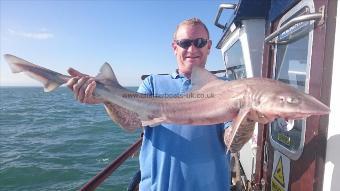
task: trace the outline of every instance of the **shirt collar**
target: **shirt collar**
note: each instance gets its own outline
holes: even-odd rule
[[[176,69],[176,71],[171,74],[171,76],[173,79],[182,78],[186,78],[183,74],[179,74],[178,69]]]

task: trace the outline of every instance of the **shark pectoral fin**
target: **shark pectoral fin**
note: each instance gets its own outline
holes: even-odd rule
[[[133,112],[115,104],[113,104],[109,102],[105,102],[105,107],[107,112],[111,119],[115,122],[122,128],[127,130],[131,132],[140,127],[142,127],[142,123],[137,113]]]
[[[227,150],[233,152],[235,151],[232,149],[232,145],[234,141],[235,136],[242,122],[246,117],[250,110],[251,109],[245,108],[247,109],[241,109],[236,117],[236,118],[233,119],[232,126],[226,129],[224,135],[224,141],[227,147]]]
[[[158,125],[159,125],[165,121],[165,119],[161,117],[156,117],[158,118],[154,118],[150,120],[142,120],[142,125],[143,127],[146,126],[154,127]]]

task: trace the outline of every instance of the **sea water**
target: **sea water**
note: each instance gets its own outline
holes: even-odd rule
[[[129,133],[118,127],[110,119],[106,113],[103,105],[92,105],[82,104],[76,101],[71,93],[66,87],[62,87],[53,92],[45,93],[41,87],[0,87],[0,189],[5,191],[24,190],[77,190],[118,156],[122,152],[140,137],[140,129],[133,133]],[[134,158],[130,158],[111,175],[97,190],[106,190],[117,191],[125,190],[132,177],[138,169],[138,155]]]

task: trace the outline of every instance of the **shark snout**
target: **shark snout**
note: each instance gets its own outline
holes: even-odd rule
[[[309,96],[309,99],[306,99],[305,103],[302,104],[301,109],[308,114],[313,115],[325,115],[330,113],[330,108],[323,103],[316,99],[316,98]]]

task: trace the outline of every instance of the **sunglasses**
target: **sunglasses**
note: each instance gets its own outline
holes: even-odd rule
[[[197,48],[201,48],[205,46],[207,44],[208,40],[203,38],[198,38],[193,40],[189,39],[175,40],[176,44],[184,49],[188,49],[191,45],[193,45]]]

